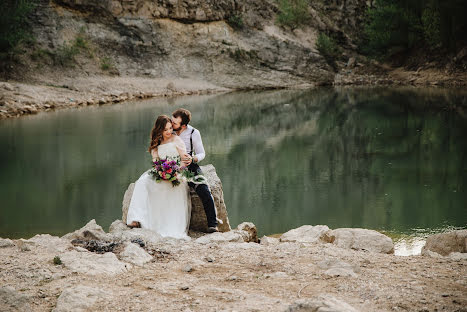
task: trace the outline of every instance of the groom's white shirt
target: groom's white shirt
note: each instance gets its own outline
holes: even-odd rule
[[[192,138],[193,148],[194,152],[193,157],[195,154],[198,159],[198,162],[202,161],[205,157],[205,152],[199,130],[198,130],[190,125],[189,126],[188,124],[186,129],[180,133],[179,137],[182,139],[185,144],[187,153],[190,154],[191,150],[190,137],[193,130]]]

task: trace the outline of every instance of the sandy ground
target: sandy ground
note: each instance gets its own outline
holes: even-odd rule
[[[68,288],[75,289],[79,286],[86,286],[95,293],[77,301],[94,300],[87,311],[319,311],[314,309],[305,310],[297,308],[296,302],[316,302],[317,297],[344,302],[358,311],[467,311],[467,260],[421,256],[405,257],[345,249],[326,243],[305,244],[301,243],[282,243],[271,245],[232,242],[199,244],[193,240],[189,242],[173,240],[162,241],[153,248],[154,258],[142,267],[135,266],[125,273],[93,275],[73,272],[66,264],[53,265],[53,258],[61,252],[54,249],[57,245],[50,240],[50,246],[23,243],[15,240],[16,246],[0,248],[0,284],[4,287],[13,287],[16,292],[16,304],[6,304],[0,300],[0,311],[25,311],[24,306],[33,311],[50,311],[57,305],[58,297]],[[340,310],[318,310],[323,311],[352,311],[344,308]],[[85,249],[80,252],[91,253]]]

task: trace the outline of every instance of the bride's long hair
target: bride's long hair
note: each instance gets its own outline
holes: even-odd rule
[[[163,137],[163,131],[164,131],[167,124],[171,122],[171,119],[166,115],[160,115],[156,120],[150,135],[150,144],[148,150],[150,152],[161,144]]]

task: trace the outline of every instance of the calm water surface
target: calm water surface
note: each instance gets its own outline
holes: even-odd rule
[[[146,151],[149,132],[156,116],[184,107],[192,111],[192,125],[200,129],[208,156],[201,164],[214,164],[223,183],[225,200],[232,226],[247,220],[256,224],[261,234],[280,233],[304,224],[327,224],[330,228],[345,227],[362,227],[418,237],[431,233],[453,228],[465,228],[467,223],[467,135],[466,94],[459,91],[381,88],[377,89],[355,88],[351,89],[322,89],[303,91],[250,92],[134,102],[110,106],[61,111],[0,122],[0,196],[1,200],[0,237],[28,237],[40,232],[63,234],[80,227],[92,218],[105,227],[121,216],[121,203],[126,187],[150,166],[150,157]]]

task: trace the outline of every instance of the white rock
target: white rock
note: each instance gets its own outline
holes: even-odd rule
[[[257,232],[257,228],[256,227],[253,223],[249,222],[243,222],[237,226],[237,230],[240,231],[245,232],[247,235],[247,240],[244,241],[248,242],[258,242]]]
[[[109,227],[109,233],[124,232],[122,231],[130,230],[130,228],[121,220],[115,220]]]
[[[313,226],[309,225],[305,225],[298,228],[289,231],[283,234],[280,238],[280,242],[291,242],[308,243],[312,243],[319,242],[322,236],[330,230],[326,225],[319,225]]]
[[[357,312],[357,310],[345,302],[338,299],[330,295],[320,295],[314,298],[305,300],[299,300],[285,310],[287,312],[311,312],[313,311],[318,312]]]
[[[357,274],[351,270],[343,268],[332,268],[325,271],[324,274],[333,277],[341,276],[344,277],[349,277],[347,276],[353,277],[357,277]]]
[[[14,242],[10,239],[6,239],[0,238],[0,248],[10,247],[14,247],[15,246]]]
[[[467,253],[451,252],[453,253],[450,253],[448,257],[453,260],[467,260]]]
[[[339,228],[326,233],[326,240],[342,248],[348,248],[358,250],[364,250],[372,252],[392,254],[394,253],[394,244],[391,238],[376,231],[372,230],[356,228]]]
[[[69,251],[59,255],[60,258],[64,266],[75,272],[91,275],[97,275],[101,274],[112,275],[118,274],[126,271],[131,268],[131,264],[126,264],[118,260],[115,254],[109,252],[102,254],[78,252],[79,251]]]
[[[101,289],[94,288],[86,286],[79,285],[79,286],[70,287],[64,290],[59,297],[57,301],[56,308],[51,311],[54,312],[74,312],[89,311],[99,298],[104,298],[110,295],[110,293]]]
[[[159,234],[155,232],[148,229],[138,228],[134,228],[129,230],[117,231],[112,232],[111,235],[114,240],[130,241],[136,239],[140,239],[147,243],[157,244],[163,240],[163,237]]]
[[[140,246],[133,243],[126,243],[124,249],[120,254],[120,260],[131,263],[138,266],[142,266],[146,263],[152,260],[152,256],[151,256],[142,248]]]
[[[318,267],[326,271],[323,274],[334,277],[339,276],[348,276],[355,277],[358,275],[355,273],[360,272],[360,267],[345,262],[338,259],[326,259],[318,262]]]
[[[68,240],[55,236],[51,236],[50,234],[38,234],[33,237],[27,240],[27,242],[31,243],[35,246],[37,246],[44,250],[44,249],[50,252],[65,252],[68,248],[72,248],[73,247]]]
[[[30,311],[32,310],[30,305],[31,299],[30,297],[17,291],[13,287],[7,286],[0,286],[0,311]]]
[[[228,231],[230,232],[217,232],[210,234],[205,235],[195,240],[196,243],[203,244],[215,243],[234,242],[244,242],[244,239],[242,235],[233,231]]]
[[[267,246],[272,245],[276,245],[280,243],[280,240],[277,238],[265,236],[263,236],[260,240],[260,244],[263,245]]]
[[[427,237],[426,243],[422,250],[422,255],[426,255],[428,250],[439,254],[443,256],[446,256],[453,252],[466,253],[467,251],[467,230],[457,230],[449,232],[437,234]]]
[[[107,241],[111,240],[111,236],[104,231],[101,226],[99,226],[96,222],[94,218],[86,224],[86,225],[79,229],[71,233],[65,235],[61,237],[64,239],[71,240],[75,239],[90,240],[98,240]]]

